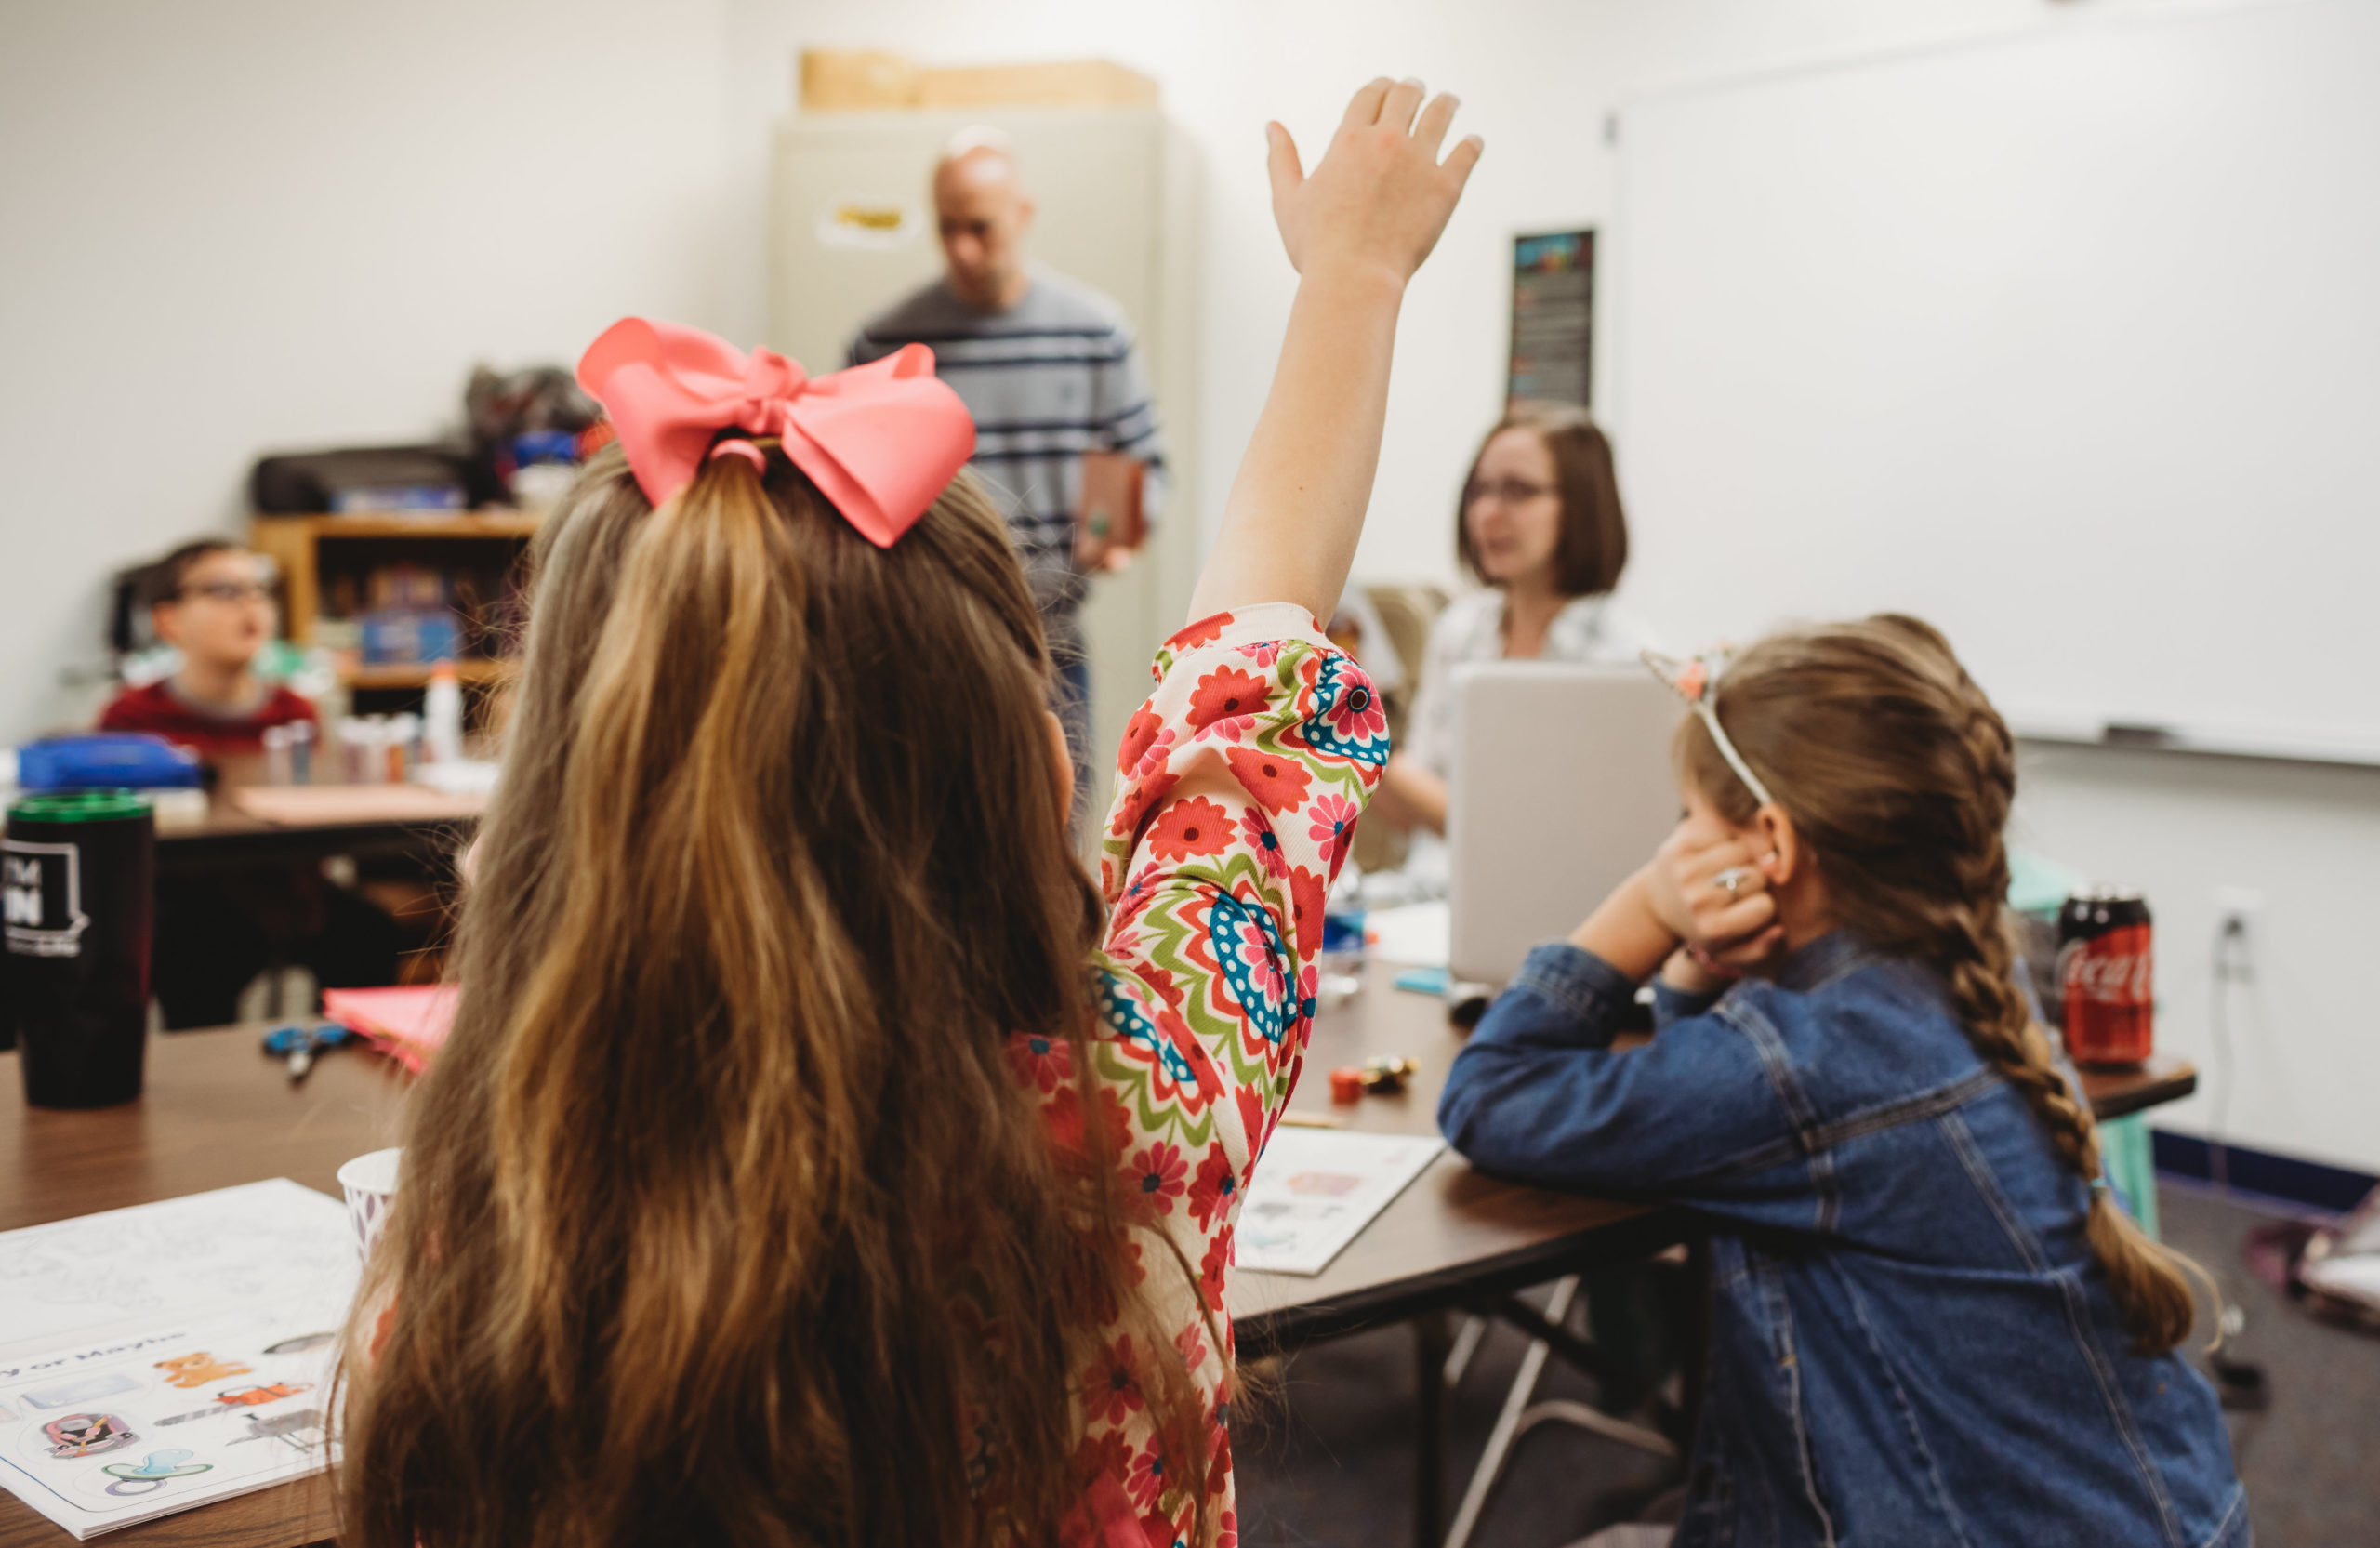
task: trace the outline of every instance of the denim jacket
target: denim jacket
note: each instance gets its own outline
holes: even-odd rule
[[[1608,1045],[1633,987],[1603,959],[1561,943],[1536,948],[1451,1067],[1438,1118],[1453,1145],[1484,1170],[1543,1184],[1658,1197],[1690,1205],[1711,1220],[1713,1303],[1707,1378],[1676,1548],[1799,1548],[1803,1545],[2236,1548],[2252,1536],[2215,1392],[2181,1356],[2134,1354],[2083,1231],[2089,1189],[2064,1163],[2021,1098],[1972,1049],[1932,972],[1875,955],[1838,933],[1794,952],[1774,982],[1746,980],[1713,1000],[1656,988],[1657,1038],[1644,1049],[1616,1054]]]

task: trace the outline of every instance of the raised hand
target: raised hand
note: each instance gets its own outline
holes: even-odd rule
[[[1384,419],[1396,321],[1408,282],[1438,240],[1482,148],[1476,137],[1463,139],[1441,165],[1437,155],[1456,106],[1446,95],[1424,107],[1421,83],[1377,80],[1358,90],[1321,162],[1308,177],[1285,129],[1268,125],[1268,168],[1276,219],[1301,280],[1274,382],[1228,496],[1221,532],[1193,594],[1191,618],[1261,602],[1288,602],[1328,618],[1342,594],[1370,496]]]
[[[1335,266],[1382,270],[1400,284],[1421,266],[1442,232],[1484,146],[1476,135],[1461,139],[1441,164],[1438,154],[1459,103],[1449,93],[1424,103],[1425,88],[1418,79],[1394,82],[1380,77],[1356,91],[1321,161],[1310,176],[1304,172],[1292,137],[1278,122],[1267,125],[1273,209],[1289,260],[1302,275]]]

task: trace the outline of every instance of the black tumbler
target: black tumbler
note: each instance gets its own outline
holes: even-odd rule
[[[5,1005],[13,1023],[29,1105],[62,1108],[96,1107],[133,1101],[141,1092],[146,1040],[154,892],[155,838],[149,800],[129,791],[73,791],[27,795],[10,804],[0,851],[0,908],[5,908]]]

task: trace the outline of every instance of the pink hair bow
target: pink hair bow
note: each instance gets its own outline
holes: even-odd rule
[[[577,381],[607,409],[642,493],[656,509],[688,486],[708,456],[730,451],[758,456],[747,443],[713,442],[724,429],[778,438],[788,460],[806,473],[858,533],[879,548],[890,548],[923,513],[973,453],[974,423],[958,394],[934,376],[932,351],[915,344],[873,364],[811,378],[796,362],[760,347],[747,355],[708,333],[681,325],[627,317],[610,327],[590,346],[578,365]]]

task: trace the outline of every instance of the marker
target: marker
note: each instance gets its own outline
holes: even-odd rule
[[[311,1066],[317,1051],[338,1046],[351,1036],[350,1029],[337,1022],[323,1022],[310,1028],[301,1025],[291,1025],[273,1029],[262,1039],[266,1052],[284,1055],[290,1081],[295,1084],[302,1081]]]

